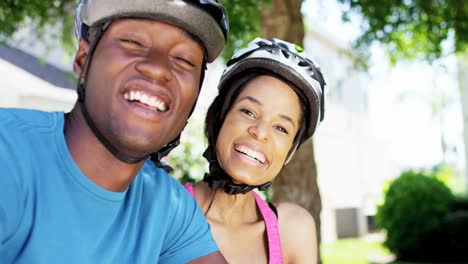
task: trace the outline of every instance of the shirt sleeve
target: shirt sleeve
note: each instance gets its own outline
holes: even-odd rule
[[[210,227],[205,218],[201,210],[195,200],[183,187],[183,186],[177,183],[178,194],[181,200],[177,209],[172,217],[172,221],[173,225],[168,232],[167,240],[165,242],[165,247],[160,256],[159,263],[172,264],[186,263],[219,250],[212,236]]]

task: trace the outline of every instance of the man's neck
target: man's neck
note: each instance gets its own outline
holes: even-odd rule
[[[101,187],[110,191],[118,192],[126,190],[136,176],[145,161],[134,164],[128,164],[121,161],[114,157],[96,137],[88,126],[79,108],[76,104],[72,111],[66,116],[65,120],[64,133],[67,146],[70,153],[74,161],[86,177]]]

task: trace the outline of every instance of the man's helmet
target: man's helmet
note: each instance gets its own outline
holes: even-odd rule
[[[81,0],[76,10],[75,21],[75,34],[78,40],[81,36],[87,38],[83,34],[92,26],[114,19],[125,18],[146,18],[153,19],[177,26],[194,35],[201,41],[204,46],[207,57],[207,62],[213,62],[221,52],[226,44],[228,28],[228,20],[224,8],[219,4],[217,0],[194,0],[190,1],[180,0],[134,0],[130,1],[126,0]]]

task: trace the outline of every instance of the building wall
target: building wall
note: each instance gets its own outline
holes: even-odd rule
[[[347,235],[351,229],[357,236],[367,233],[366,216],[375,214],[375,206],[380,198],[383,183],[394,175],[395,169],[386,149],[386,143],[378,138],[372,130],[369,117],[368,90],[369,78],[367,73],[358,70],[353,62],[356,58],[354,54],[342,47],[328,36],[321,32],[309,30],[306,34],[304,42],[305,49],[313,56],[320,65],[327,82],[325,118],[314,136],[315,153],[318,171],[318,181],[322,199],[322,231],[323,242],[332,241],[340,237],[340,230],[346,230]],[[358,219],[340,219],[340,217],[352,217],[354,214]],[[353,213],[343,214],[352,209]]]
[[[69,111],[72,107],[76,99],[76,93],[74,90],[66,89],[54,86],[47,82],[41,79],[36,77],[8,62],[0,59],[0,72],[2,73],[0,76],[0,92],[2,95],[0,98],[0,107],[10,107],[19,108],[38,109],[46,111]]]

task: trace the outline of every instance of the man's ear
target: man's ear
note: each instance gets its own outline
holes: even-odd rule
[[[79,78],[82,73],[84,69],[87,55],[88,54],[90,45],[88,41],[87,41],[82,38],[80,38],[79,46],[74,59],[73,69],[76,77]]]

